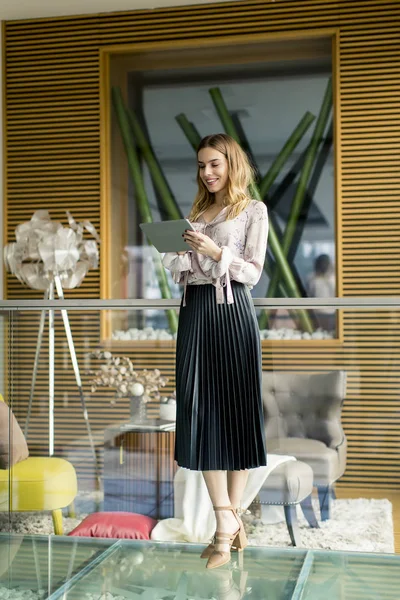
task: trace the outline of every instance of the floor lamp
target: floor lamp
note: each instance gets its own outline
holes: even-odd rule
[[[89,420],[85,397],[83,391],[79,368],[69,321],[68,314],[66,309],[61,309],[61,313],[70,354],[80,398],[83,414],[87,429],[90,446],[94,461],[96,477],[101,490],[101,482],[96,453],[93,437]],[[54,309],[48,309],[49,317],[49,455],[54,456],[54,405],[55,397],[54,393],[55,373],[55,342]],[[29,402],[24,432],[27,438],[31,415],[36,381],[47,310],[45,308],[41,313],[38,338],[35,355],[33,372]],[[59,274],[49,281],[49,286],[44,296],[45,300],[54,300],[54,290],[57,294],[59,300],[64,300],[64,294]]]

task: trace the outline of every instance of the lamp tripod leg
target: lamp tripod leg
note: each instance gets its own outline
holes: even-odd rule
[[[24,435],[27,439],[28,433],[32,408],[34,393],[36,382],[37,375],[40,356],[41,347],[42,343],[46,317],[46,310],[42,310],[41,315],[39,327],[38,337],[35,355],[33,372],[31,384],[29,401],[27,413],[24,428]],[[44,300],[48,300],[48,292],[46,291],[44,296]]]
[[[49,455],[54,456],[54,442],[55,438],[54,431],[54,421],[55,393],[54,389],[55,369],[55,338],[54,315],[54,309],[49,309]],[[49,300],[54,300],[54,282],[50,280],[49,289]]]
[[[99,489],[102,489],[101,479],[99,469],[95,446],[90,423],[85,399],[83,391],[79,368],[73,341],[67,310],[65,309],[61,309],[62,318],[69,348],[69,350],[77,384],[79,391],[83,414],[86,424],[90,445],[95,467],[95,472],[99,487]],[[57,275],[55,278],[55,282],[57,293],[60,299],[64,299],[64,295],[60,279]]]

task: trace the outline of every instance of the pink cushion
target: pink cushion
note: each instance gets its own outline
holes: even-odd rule
[[[98,512],[92,514],[87,517],[72,531],[67,535],[74,536],[105,538],[136,539],[141,539],[146,540],[150,539],[150,533],[157,523],[155,519],[144,515],[126,512]]]

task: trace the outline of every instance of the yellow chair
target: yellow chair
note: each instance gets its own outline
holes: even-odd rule
[[[51,511],[52,515],[55,535],[63,535],[62,514],[62,508],[72,505],[77,493],[77,477],[73,465],[64,459],[52,457],[29,457],[7,470],[0,468],[0,511],[24,512],[33,511]]]

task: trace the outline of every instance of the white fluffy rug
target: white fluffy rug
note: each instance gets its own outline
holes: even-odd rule
[[[341,499],[333,501],[332,515],[330,521],[320,522],[320,529],[311,529],[303,518],[300,509],[298,512],[300,528],[301,543],[303,547],[330,550],[388,553],[394,553],[394,541],[392,511],[392,504],[387,500],[371,500],[361,498],[348,500]],[[251,514],[243,516],[250,544],[260,546],[286,547],[291,545],[289,536],[285,522],[274,524],[264,524],[256,515]],[[51,534],[53,530],[51,516],[41,513],[31,513],[27,514],[13,513],[11,521],[11,531],[20,533]],[[64,517],[64,530],[66,534],[84,519],[85,514],[75,519]],[[0,517],[0,531],[9,531],[9,524],[8,515],[2,513]],[[315,503],[316,514],[319,519],[317,503]]]
[[[385,553],[394,553],[394,533],[393,528],[392,505],[390,501],[385,499],[360,499],[339,499],[332,502],[332,512],[330,520],[321,522],[317,500],[312,502],[320,525],[320,529],[311,529],[305,520],[299,507],[297,511],[300,529],[301,547],[327,550],[354,551]],[[285,521],[275,524],[264,524],[252,515],[244,515],[243,519],[246,523],[246,528],[250,543],[256,545],[285,547],[291,545]]]

